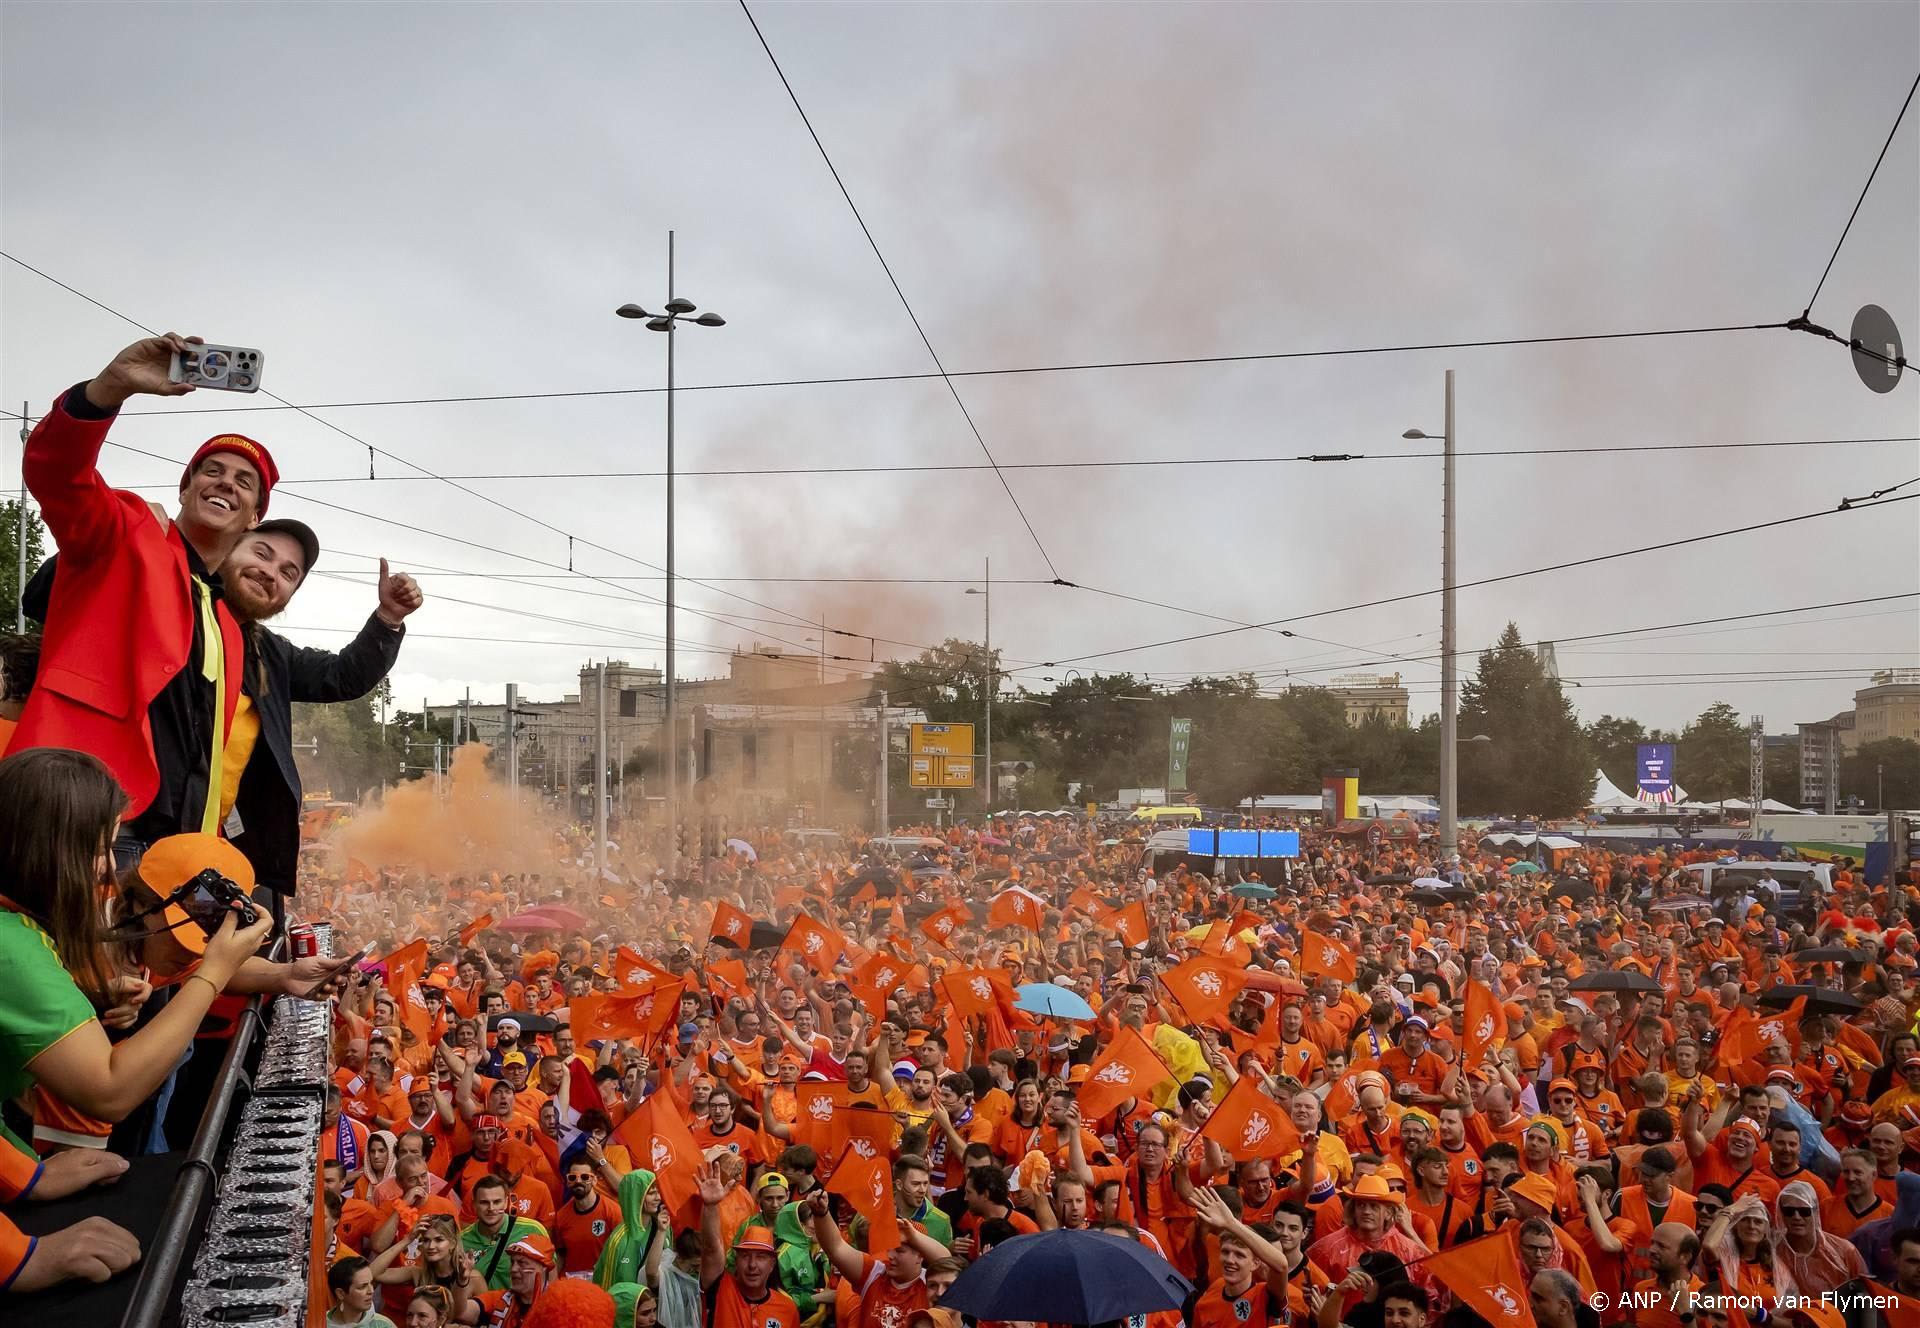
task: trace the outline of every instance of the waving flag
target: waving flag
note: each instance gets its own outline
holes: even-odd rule
[[[1309,930],[1301,934],[1300,969],[1304,976],[1328,976],[1351,982],[1357,978],[1357,966],[1353,955],[1347,947],[1337,941]]]
[[[694,1216],[692,1207],[698,1200],[698,1189],[694,1177],[702,1156],[686,1122],[667,1093],[656,1091],[635,1108],[612,1136],[615,1141],[627,1147],[635,1165],[654,1171],[665,1203],[679,1224],[689,1224]]]
[[[961,927],[966,926],[971,920],[971,914],[965,905],[956,904],[928,917],[921,922],[919,928],[929,939],[940,945],[946,945]]]
[[[1469,980],[1466,984],[1461,1063],[1469,1068],[1478,1067],[1486,1050],[1504,1040],[1508,1033],[1504,1007],[1488,986],[1478,980]]]
[[[1162,981],[1186,1015],[1193,1023],[1204,1023],[1224,1014],[1246,981],[1245,972],[1224,958],[1200,955],[1161,975]]]
[[[710,931],[710,940],[739,949],[747,949],[752,927],[752,919],[743,910],[721,900],[717,905],[714,919]]]
[[[1089,1077],[1079,1088],[1077,1098],[1083,1117],[1089,1121],[1097,1120],[1128,1098],[1145,1098],[1157,1086],[1172,1077],[1171,1072],[1153,1047],[1133,1027],[1122,1025],[1103,1053],[1091,1066]]]
[[[994,897],[990,904],[987,922],[989,929],[1023,927],[1038,934],[1042,928],[1046,905],[1040,898],[1024,888],[1016,885],[1007,887]]]
[[[797,954],[816,972],[824,975],[832,972],[835,963],[845,948],[845,939],[837,932],[829,928],[807,913],[797,914],[780,946],[781,950]]]
[[[1505,1229],[1427,1257],[1421,1263],[1429,1274],[1495,1328],[1533,1328],[1534,1322],[1524,1276],[1514,1239]]]
[[[884,1152],[875,1157],[858,1147],[858,1141],[850,1141],[835,1165],[827,1189],[828,1193],[842,1196],[869,1224],[868,1252],[882,1258],[901,1243],[889,1165]]]
[[[1151,937],[1151,926],[1143,902],[1136,901],[1108,917],[1112,929],[1128,947],[1144,945]]]
[[[1301,1138],[1284,1107],[1261,1090],[1252,1075],[1241,1077],[1224,1099],[1214,1109],[1197,1137],[1215,1140],[1235,1162],[1278,1158],[1301,1149]]]

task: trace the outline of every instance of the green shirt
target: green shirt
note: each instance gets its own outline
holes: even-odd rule
[[[0,1100],[13,1100],[24,1094],[35,1081],[27,1065],[50,1047],[95,1018],[93,1007],[64,967],[49,935],[27,915],[0,909],[0,973],[6,974],[6,999],[0,1002]],[[0,1133],[32,1154],[31,1147],[0,1126]]]
[[[460,1242],[462,1247],[473,1255],[476,1272],[483,1276],[490,1291],[504,1291],[509,1289],[511,1257],[505,1250],[525,1236],[532,1234],[546,1235],[546,1229],[533,1219],[512,1216],[506,1228],[507,1239],[491,1276],[487,1276],[487,1267],[500,1236],[487,1236],[476,1223],[461,1232]]]

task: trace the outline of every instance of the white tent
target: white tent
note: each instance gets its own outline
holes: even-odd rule
[[[1596,769],[1594,790],[1589,805],[1590,809],[1603,812],[1609,811],[1671,812],[1682,809],[1679,805],[1687,802],[1688,795],[1677,783],[1673,786],[1674,802],[1661,802],[1637,798],[1627,794],[1614,785],[1602,770]],[[1702,807],[1690,807],[1689,810],[1702,810]]]
[[[1550,849],[1560,850],[1575,848],[1579,843],[1574,839],[1562,836],[1512,833],[1498,833],[1482,837],[1481,844],[1499,847],[1532,847],[1536,842]]]
[[[1759,808],[1763,813],[1786,814],[1808,814],[1802,809],[1771,798],[1763,798]],[[1751,809],[1751,804],[1746,799],[1730,798],[1719,802],[1704,805],[1732,811],[1744,812]]]

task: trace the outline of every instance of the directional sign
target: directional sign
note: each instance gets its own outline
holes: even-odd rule
[[[940,759],[943,767],[943,777],[939,787],[950,788],[971,788],[975,786],[975,761],[972,755],[949,755]]]
[[[916,754],[907,756],[909,786],[915,788],[974,788],[975,760],[971,755],[946,756],[934,754]]]
[[[970,723],[917,723],[910,726],[910,750],[913,754],[960,755],[970,757],[974,751],[974,726]]]

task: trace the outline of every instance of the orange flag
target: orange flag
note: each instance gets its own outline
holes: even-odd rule
[[[722,901],[717,904],[709,939],[741,949],[747,948],[752,926],[752,917],[732,905]]]
[[[1224,1099],[1216,1106],[1197,1137],[1216,1140],[1234,1161],[1278,1158],[1301,1149],[1301,1139],[1284,1107],[1261,1091],[1251,1075],[1241,1077]]]
[[[1435,1253],[1421,1261],[1428,1273],[1495,1328],[1533,1328],[1534,1323],[1524,1275],[1513,1238],[1504,1230]]]
[[[1022,927],[1037,933],[1041,932],[1046,905],[1043,900],[1023,887],[1012,885],[1004,889],[991,900],[987,922],[989,929]]]
[[[945,945],[960,927],[967,925],[971,920],[970,910],[964,905],[956,904],[926,918],[919,924],[919,929],[931,940],[938,944]]]
[[[624,944],[616,949],[613,965],[613,972],[617,981],[624,986],[637,988],[657,979],[673,980],[670,973],[647,959],[636,950]]]
[[[1137,900],[1111,916],[1111,927],[1128,947],[1145,944],[1151,937],[1151,927],[1143,902]]]
[[[427,941],[423,938],[413,941],[386,956],[385,988],[394,1001],[402,1025],[414,1034],[420,1048],[428,1047],[432,1042],[432,1017],[417,984],[425,974],[428,955]]]
[[[890,1169],[884,1151],[877,1156],[870,1155],[852,1141],[840,1155],[827,1186],[828,1193],[842,1196],[869,1224],[868,1252],[881,1257],[898,1246],[902,1239],[897,1221]]]
[[[704,970],[709,983],[722,996],[744,996],[748,994],[749,980],[745,963],[736,959],[714,961],[705,965]]]
[[[983,1016],[996,1005],[996,994],[991,975],[985,970],[978,968],[950,973],[941,979],[941,987],[959,1015],[967,1019]]]
[[[690,1222],[693,1214],[692,1205],[698,1201],[698,1189],[694,1177],[702,1156],[684,1118],[667,1093],[657,1091],[641,1102],[614,1133],[613,1139],[627,1147],[635,1165],[655,1171],[665,1204],[680,1223]]]
[[[878,989],[883,995],[890,993],[903,982],[913,966],[882,950],[871,957],[855,971],[856,984]]]
[[[1486,1050],[1508,1036],[1504,1006],[1484,983],[1470,979],[1466,985],[1461,1060],[1469,1068],[1478,1067]]]
[[[458,936],[460,946],[469,946],[476,936],[494,924],[494,915],[490,911],[482,914],[459,929]]]
[[[1162,981],[1186,1015],[1193,1023],[1204,1023],[1225,1013],[1246,980],[1244,971],[1223,957],[1199,955],[1162,974]]]
[[[819,1158],[833,1157],[841,1140],[836,1135],[836,1118],[847,1107],[849,1090],[845,1082],[802,1082],[795,1087],[797,1107],[795,1122],[796,1141],[812,1147]]]
[[[804,912],[796,916],[780,946],[781,950],[796,953],[819,974],[831,974],[835,962],[845,948],[845,938]]]
[[[1329,976],[1352,982],[1357,976],[1357,966],[1353,955],[1345,946],[1329,937],[1322,936],[1310,931],[1303,931],[1301,941],[1301,973],[1307,976]]]
[[[680,995],[686,984],[680,978],[666,981],[656,980],[642,990],[626,989],[613,993],[590,992],[585,996],[568,1002],[569,1022],[575,1037],[582,1043],[612,1039],[646,1040],[658,1035],[677,1014]]]
[[[1096,1121],[1128,1098],[1141,1098],[1173,1075],[1149,1042],[1130,1026],[1122,1025],[1103,1053],[1091,1066],[1089,1077],[1079,1088],[1077,1097],[1084,1119]]]
[[[1728,1070],[1746,1061],[1756,1059],[1767,1046],[1777,1041],[1795,1042],[1797,1034],[1797,1024],[1804,1007],[1803,997],[1785,1011],[1761,1016],[1745,1010],[1736,1010],[1729,1020],[1718,1050],[1719,1065]]]

